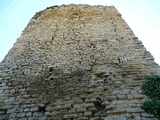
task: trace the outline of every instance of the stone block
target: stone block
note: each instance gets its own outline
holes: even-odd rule
[[[145,96],[138,94],[134,94],[136,95],[133,95],[135,99],[143,99],[144,97]]]
[[[69,119],[78,118],[78,115],[76,114],[71,114],[67,115],[65,115],[64,114],[63,119]]]
[[[132,100],[133,99],[133,95],[127,95],[127,99]]]
[[[78,109],[79,108],[80,108],[84,105],[82,104],[74,104],[73,107]]]
[[[7,113],[15,113],[16,112],[16,108],[11,108],[13,109],[9,109],[8,108]]]
[[[35,107],[31,107],[30,110],[32,112],[40,111],[39,110],[37,106]]]
[[[39,120],[47,120],[47,117],[41,117],[39,118],[37,119]]]
[[[19,120],[29,120],[26,118],[19,118]]]
[[[102,111],[98,111],[94,113],[94,117],[106,117],[107,114],[106,111],[100,110]]]
[[[34,112],[33,115],[33,117],[43,117],[45,115],[43,113],[39,112]]]
[[[53,107],[46,107],[45,111],[47,112],[51,112],[55,110],[54,109]]]
[[[12,119],[16,118],[17,114],[18,113],[12,113],[9,115],[9,119]]]
[[[0,93],[1,95],[4,91],[5,90],[0,89]]]
[[[120,100],[126,100],[126,95],[116,95],[119,101]]]
[[[86,103],[82,105],[84,106],[82,107],[86,108],[90,108],[95,107],[94,103]]]
[[[0,111],[7,111],[7,110],[12,108],[12,106],[10,105],[2,105],[4,106],[0,106]]]
[[[24,112],[26,112],[30,111],[30,108],[26,108],[25,107]]]
[[[7,120],[9,116],[10,115],[5,114],[7,115],[2,115],[0,116],[0,120]]]
[[[51,116],[51,112],[45,112],[45,116]]]
[[[26,112],[26,117],[31,117],[32,116],[32,112]]]
[[[110,102],[106,101],[102,103],[102,106],[106,106],[110,104]]]
[[[64,104],[66,105],[62,106],[63,109],[67,109],[67,110],[71,108],[71,104]],[[75,105],[74,106],[75,108]]]
[[[86,111],[86,108],[81,108],[77,109],[78,114],[79,113],[84,113],[82,112]]]
[[[141,113],[141,116],[144,117],[152,117],[150,118],[155,117],[153,115],[146,113]]]
[[[24,113],[17,113],[17,116],[18,118],[25,117],[26,114]]]
[[[90,111],[85,111],[84,114],[85,117],[91,117],[92,116],[92,112]]]
[[[125,110],[129,113],[138,113],[143,112],[143,110],[139,108],[129,108]]]
[[[29,117],[28,120],[37,120],[37,117]]]

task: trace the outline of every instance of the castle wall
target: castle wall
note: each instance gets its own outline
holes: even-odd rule
[[[143,82],[145,75],[155,74],[159,73],[158,65],[154,62],[154,58],[146,49],[138,38],[134,34],[127,24],[122,18],[120,13],[112,6],[100,6],[78,5],[63,5],[50,7],[38,13],[33,17],[12,48],[0,64],[0,119],[25,120],[109,120],[149,120],[154,119],[153,116],[149,115],[140,109],[140,104],[146,97],[140,93],[140,86]]]

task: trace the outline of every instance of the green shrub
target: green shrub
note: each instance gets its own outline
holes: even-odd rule
[[[157,120],[160,120],[160,100],[158,99],[149,99],[145,100],[146,101],[142,104],[141,108],[146,112],[150,114],[155,115],[153,116],[159,119]]]
[[[146,112],[153,115],[159,120],[160,120],[160,76],[156,75],[153,75],[145,77],[145,80],[141,87],[142,93],[148,97],[148,99],[143,102],[141,108]]]

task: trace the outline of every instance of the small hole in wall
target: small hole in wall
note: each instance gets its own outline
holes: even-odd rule
[[[39,108],[39,111],[44,112],[45,112],[45,108]]]
[[[71,104],[71,108],[73,108],[73,104]]]
[[[43,106],[38,106],[40,112],[45,112],[45,108],[47,107]]]
[[[94,112],[92,112],[92,113],[94,117],[99,117],[97,116],[102,117],[106,117],[106,110],[105,105],[101,104],[103,103],[103,100],[99,97],[96,98],[97,101],[94,102],[95,108],[98,109]]]
[[[100,73],[96,75],[98,76],[96,77],[103,78],[103,73]]]
[[[119,63],[123,63],[123,59],[119,57],[118,59]]]
[[[81,98],[83,102],[85,102],[85,98]]]
[[[52,72],[53,70],[53,68],[51,66],[49,69],[49,72]]]
[[[94,104],[97,110],[101,109],[102,107],[102,105],[100,101],[98,99],[95,103],[94,101]]]
[[[48,73],[43,73],[46,75]]]

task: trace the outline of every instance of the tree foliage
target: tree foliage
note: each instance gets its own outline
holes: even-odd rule
[[[155,117],[159,120],[160,120],[160,76],[156,75],[151,75],[146,77],[145,76],[145,81],[142,85],[141,87],[142,93],[148,97],[148,99],[144,101],[141,107],[144,111],[150,114],[154,115],[154,117]]]

